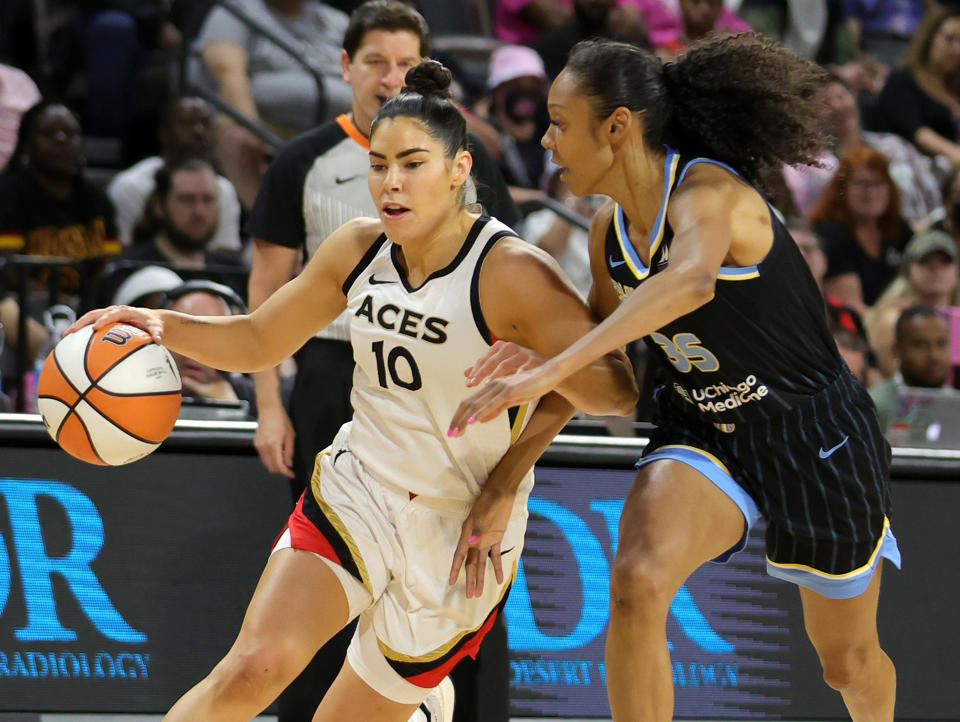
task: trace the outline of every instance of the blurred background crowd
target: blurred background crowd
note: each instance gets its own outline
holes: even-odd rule
[[[254,243],[246,226],[269,164],[288,140],[357,108],[358,82],[344,77],[344,33],[356,0],[6,0],[0,11],[0,315],[5,343],[0,361],[0,408],[31,411],[36,370],[64,326],[86,308],[111,303],[165,306],[200,315],[244,312]],[[608,36],[639,45],[667,60],[710,33],[761,32],[822,65],[831,78],[821,93],[823,128],[831,143],[816,167],[785,167],[772,204],[785,219],[822,289],[833,332],[850,368],[871,388],[879,407],[894,403],[901,386],[951,387],[960,361],[960,333],[950,334],[960,303],[960,6],[929,0],[423,0],[409,3],[423,15],[431,31],[431,53],[454,71],[457,101],[506,185],[520,235],[554,255],[584,294],[590,285],[585,228],[600,199],[571,197],[539,143],[547,124],[546,93],[572,45],[584,37]],[[178,359],[194,412],[257,414],[252,381]],[[657,374],[640,347],[631,349],[642,385],[649,389]],[[295,372],[292,359],[282,376]]]

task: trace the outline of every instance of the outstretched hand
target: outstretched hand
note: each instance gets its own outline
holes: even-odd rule
[[[538,352],[515,343],[498,340],[482,357],[464,371],[468,388],[484,384],[481,389],[463,401],[458,407],[448,429],[448,436],[460,436],[466,429],[467,425],[477,421],[484,422],[491,420],[508,407],[538,398],[551,389],[548,381],[542,376],[535,373],[547,358]]]
[[[488,351],[471,366],[464,371],[468,387],[474,387],[486,380],[490,380],[533,368],[543,363],[546,357],[533,350],[512,342],[497,340]]]
[[[454,585],[457,581],[462,566],[464,570],[466,579],[466,598],[480,597],[483,591],[487,557],[491,560],[497,584],[502,584],[504,579],[501,556],[501,543],[512,512],[515,498],[515,494],[499,494],[485,490],[477,498],[468,516],[464,521],[449,576],[449,584]]]
[[[161,317],[150,309],[130,307],[121,305],[92,310],[80,317],[64,332],[64,336],[77,331],[83,327],[92,324],[94,329],[98,330],[112,323],[126,323],[139,328],[149,333],[154,342],[158,344],[162,342],[164,326]]]
[[[537,399],[551,391],[559,380],[555,379],[545,366],[541,365],[529,370],[505,377],[491,380],[484,384],[482,388],[460,403],[451,421],[447,434],[452,437],[460,436],[470,423],[490,421],[509,408]]]

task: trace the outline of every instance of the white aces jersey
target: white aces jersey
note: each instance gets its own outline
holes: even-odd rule
[[[525,426],[536,404],[529,404],[507,411],[491,422],[473,424],[461,437],[447,437],[447,429],[460,402],[474,391],[466,386],[463,371],[485,353],[493,341],[480,310],[478,282],[481,265],[489,249],[502,237],[516,235],[508,226],[484,214],[474,223],[455,259],[447,267],[435,272],[418,288],[410,287],[398,261],[399,248],[381,235],[344,283],[355,367],[351,399],[354,411],[349,433],[350,451],[362,461],[365,471],[381,482],[427,497],[470,502],[477,496],[490,473]],[[517,502],[524,503],[533,485],[532,469],[519,487]]]

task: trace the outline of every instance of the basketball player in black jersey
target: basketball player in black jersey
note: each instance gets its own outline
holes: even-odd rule
[[[896,683],[894,666],[879,645],[876,620],[882,556],[899,566],[899,552],[889,524],[888,451],[867,393],[848,372],[827,329],[822,298],[795,244],[760,192],[766,172],[787,164],[811,162],[820,146],[816,109],[809,101],[823,80],[818,67],[767,41],[744,35],[712,39],[666,65],[632,46],[591,40],[576,46],[548,96],[551,125],[543,140],[576,196],[603,192],[613,200],[594,219],[590,237],[593,308],[605,321],[565,351],[544,362],[517,349],[495,348],[467,371],[472,383],[491,378],[452,418],[454,435],[506,408],[548,392],[568,374],[600,355],[640,337],[665,361],[665,381],[656,393],[656,430],[640,462],[620,520],[620,540],[610,586],[610,626],[606,649],[608,694],[615,720],[669,720],[674,703],[665,625],[669,604],[685,579],[706,560],[724,561],[743,546],[753,520],[765,516],[768,573],[799,585],[807,632],[821,660],[825,682],[839,691],[854,721],[892,722]],[[483,529],[469,545],[496,542],[496,529]]]

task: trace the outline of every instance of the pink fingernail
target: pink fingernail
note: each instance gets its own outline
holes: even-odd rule
[[[468,424],[471,424],[475,422],[476,420],[477,419],[473,416],[470,416],[468,420]]]
[[[459,433],[459,429],[457,428],[450,428],[447,433],[448,437],[456,437]]]
[[[474,535],[471,536],[468,541],[471,542],[475,542],[478,538],[478,536],[474,534]]]

